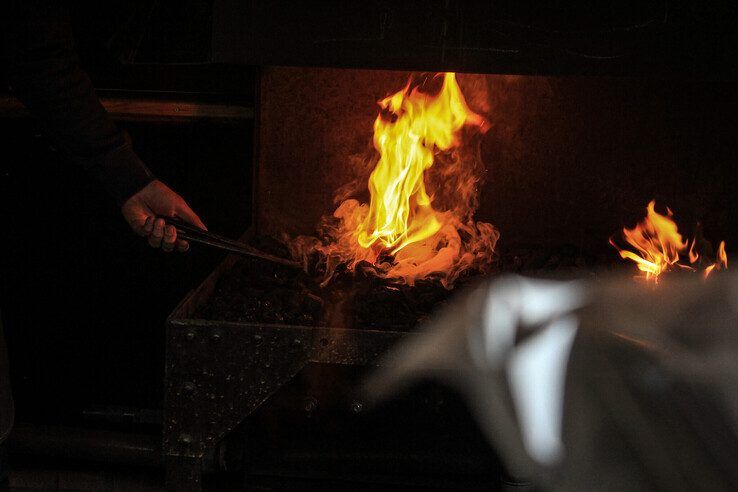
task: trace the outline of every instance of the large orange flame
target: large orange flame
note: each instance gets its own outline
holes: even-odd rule
[[[369,248],[379,241],[394,254],[410,244],[425,240],[438,232],[443,224],[433,208],[424,183],[424,172],[434,164],[434,154],[435,150],[446,151],[458,144],[457,133],[466,122],[480,126],[485,121],[467,107],[453,73],[445,73],[441,92],[435,97],[422,93],[416,88],[409,91],[409,84],[401,91],[379,102],[382,108],[389,111],[390,117],[379,115],[374,122],[374,144],[380,155],[380,159],[369,180],[371,199],[369,212],[357,231],[357,240],[362,247]]]
[[[361,204],[355,199],[344,200],[333,215],[340,223],[321,232],[329,238],[328,243],[302,237],[292,243],[293,255],[305,257],[310,251],[319,250],[326,258],[326,279],[330,278],[337,264],[346,264],[351,270],[360,262],[367,262],[375,266],[377,275],[411,284],[418,279],[437,274],[446,287],[450,286],[462,271],[471,267],[483,268],[490,263],[499,234],[490,224],[473,222],[472,216],[477,206],[476,185],[480,177],[474,174],[474,162],[468,162],[456,151],[461,144],[461,129],[467,125],[484,131],[487,121],[468,107],[453,73],[443,73],[441,90],[431,95],[409,81],[403,89],[379,102],[381,110],[375,121],[373,143],[380,156],[368,182],[370,204]],[[439,183],[432,183],[435,193],[429,192],[427,186],[428,172],[440,160],[444,168],[437,173]]]
[[[658,283],[659,276],[663,273],[678,268],[694,271],[701,268],[706,278],[713,270],[727,268],[727,259],[724,240],[719,243],[716,261],[702,268],[699,265],[704,262],[704,255],[696,251],[697,238],[693,239],[691,244],[683,239],[674,220],[672,211],[667,208],[667,215],[658,214],[655,209],[655,199],[648,203],[646,217],[632,229],[623,228],[623,238],[635,251],[630,250],[619,247],[611,237],[610,244],[616,248],[622,258],[632,260],[641,272],[644,278]],[[686,253],[687,264],[679,256]]]

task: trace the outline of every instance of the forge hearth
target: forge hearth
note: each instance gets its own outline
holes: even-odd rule
[[[510,252],[503,251],[493,265],[492,271],[485,275],[470,270],[458,280],[452,289],[445,288],[438,279],[431,278],[419,281],[412,286],[395,283],[379,278],[371,272],[371,265],[362,266],[354,272],[342,271],[327,285],[322,287],[315,278],[301,271],[255,259],[241,258],[216,281],[212,296],[195,314],[196,318],[218,321],[404,331],[411,330],[444,305],[456,292],[465,290],[487,277],[507,273],[559,279],[588,278],[600,271],[616,267],[611,259],[584,255],[570,244],[557,248],[520,249]],[[278,245],[274,240],[255,241],[261,250],[266,250],[265,245]],[[272,252],[277,255],[283,248],[275,247]]]
[[[636,274],[634,266],[623,261],[607,240],[642,219],[646,204],[652,199],[677,211],[681,225],[700,223],[707,237],[724,240],[729,253],[738,240],[738,225],[731,200],[738,190],[733,169],[738,101],[730,84],[724,81],[635,79],[607,77],[554,77],[459,74],[457,79],[470,107],[490,121],[479,143],[478,206],[473,219],[493,224],[501,233],[491,262],[483,273],[469,268],[449,290],[433,275],[410,284],[383,279],[372,272],[374,265],[358,263],[353,269],[337,269],[328,283],[317,263],[308,263],[306,273],[250,259],[229,257],[174,310],[167,323],[165,446],[171,483],[200,477],[203,461],[214,452],[217,443],[308,364],[370,365],[400,338],[414,336],[417,327],[452,297],[483,279],[509,272],[557,279],[589,278],[604,270],[622,269]],[[365,183],[372,166],[359,166],[372,151],[372,122],[377,116],[377,103],[407,82],[408,72],[270,67],[262,70],[257,125],[258,142],[254,178],[254,223],[243,239],[278,256],[290,256],[291,241],[302,235],[315,235],[322,218],[337,209],[337,191],[351,183]],[[694,237],[693,230],[679,230],[687,237]]]
[[[231,256],[176,308],[167,322],[166,408],[164,449],[167,455],[170,482],[185,486],[179,480],[199,479],[204,461],[214,451],[217,444],[243,420],[310,363],[370,366],[401,338],[412,335],[415,328],[453,296],[482,280],[483,276],[471,274],[459,281],[453,290],[446,289],[439,282],[425,281],[412,286],[394,286],[375,276],[356,273],[340,275],[327,287],[321,288],[314,279],[302,272],[279,265]],[[556,278],[591,277],[601,265],[596,257],[580,255],[572,245],[554,249],[520,249],[514,253],[502,253],[491,276],[513,271]],[[253,241],[263,249],[270,244],[275,248],[271,252],[280,253],[275,240]]]

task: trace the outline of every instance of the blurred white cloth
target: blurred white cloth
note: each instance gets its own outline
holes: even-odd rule
[[[469,333],[470,353],[476,367],[504,365],[525,447],[530,456],[543,465],[550,466],[560,461],[564,453],[561,436],[564,384],[569,353],[579,323],[573,311],[583,306],[585,297],[583,286],[577,282],[561,282],[514,277],[509,277],[493,284],[486,295],[482,325]],[[516,339],[521,335],[530,334],[516,346]]]
[[[564,490],[727,490],[738,487],[738,359],[738,275],[723,274],[704,282],[700,276],[672,276],[655,286],[620,277],[603,277],[594,282],[563,282],[530,279],[516,276],[499,278],[451,301],[417,335],[409,337],[390,352],[365,387],[375,401],[387,398],[420,379],[436,379],[461,392],[475,418],[511,474],[542,486]]]
[[[467,394],[478,417],[488,424],[485,428],[492,441],[498,446],[512,446],[510,467],[525,472],[529,470],[531,460],[545,468],[556,464],[562,457],[561,429],[564,383],[569,352],[579,323],[575,313],[586,301],[585,290],[581,283],[531,279],[518,276],[510,276],[476,289],[426,327],[422,335],[399,347],[385,361],[387,367],[379,371],[369,383],[369,388],[375,397],[380,398],[419,377],[438,377],[462,388]],[[510,393],[514,413],[509,412],[509,404],[495,397],[497,392]]]

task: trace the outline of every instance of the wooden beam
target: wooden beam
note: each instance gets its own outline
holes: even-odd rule
[[[254,119],[254,111],[252,107],[242,105],[238,105],[185,101],[150,99],[101,98],[102,104],[114,119],[124,121],[179,122],[197,120],[238,121]],[[11,95],[0,95],[0,118],[23,118],[31,116],[20,101]]]

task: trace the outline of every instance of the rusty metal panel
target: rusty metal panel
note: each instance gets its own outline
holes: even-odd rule
[[[470,107],[490,120],[490,130],[481,138],[480,155],[486,171],[480,176],[478,220],[490,222],[501,230],[501,247],[558,247],[567,243],[585,251],[609,254],[608,238],[624,226],[639,221],[649,200],[671,207],[686,226],[701,222],[710,236],[725,238],[729,246],[738,240],[738,223],[730,197],[738,193],[738,182],[733,163],[738,144],[733,136],[738,132],[738,98],[728,82],[678,79],[637,79],[606,77],[568,77],[459,74],[458,81]],[[262,71],[259,108],[259,151],[254,195],[257,206],[255,221],[261,234],[313,234],[321,216],[335,211],[334,196],[339,188],[357,179],[365,183],[372,166],[372,125],[378,113],[377,101],[402,88],[412,72],[336,69],[269,67]]]

